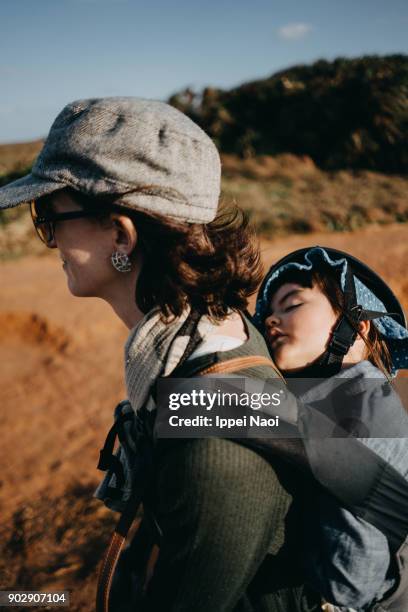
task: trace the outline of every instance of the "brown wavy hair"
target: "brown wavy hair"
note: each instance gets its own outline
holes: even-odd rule
[[[248,299],[256,290],[262,279],[263,272],[258,241],[246,215],[238,207],[222,205],[219,213],[213,222],[205,224],[180,222],[157,214],[138,211],[120,203],[120,198],[93,198],[68,188],[66,192],[83,208],[92,210],[96,219],[103,223],[107,221],[111,212],[120,212],[132,220],[138,232],[138,242],[133,257],[139,251],[142,257],[142,267],[135,290],[135,300],[141,311],[145,313],[155,306],[159,306],[165,317],[179,316],[187,304],[200,313],[208,315],[213,321],[225,319],[229,310],[245,310],[248,305]],[[45,206],[53,196],[46,196],[37,202]]]

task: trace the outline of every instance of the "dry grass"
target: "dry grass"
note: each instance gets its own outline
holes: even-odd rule
[[[261,234],[266,237],[296,233],[308,233],[318,231],[352,231],[371,224],[383,225],[396,222],[400,223],[408,221],[408,179],[400,176],[392,176],[366,171],[353,172],[347,171],[325,172],[316,167],[310,158],[286,154],[274,157],[263,156],[246,160],[242,160],[234,156],[223,156],[223,191],[224,201],[234,201],[248,212]]]
[[[4,144],[0,145],[0,176],[20,171],[30,167],[41,149],[43,142],[42,140],[32,141],[33,142],[10,144]]]

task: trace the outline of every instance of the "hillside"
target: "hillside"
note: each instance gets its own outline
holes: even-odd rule
[[[17,178],[28,170],[41,149],[43,142],[44,141],[38,140],[30,142],[11,144],[0,144],[0,186],[13,179],[14,174],[16,178]]]
[[[241,159],[236,156],[223,154],[223,177],[222,188],[224,201],[237,203],[249,214],[260,235],[270,239],[290,234],[305,234],[318,231],[342,232],[355,230],[370,225],[386,225],[394,222],[403,223],[408,221],[408,178],[369,171],[324,171],[318,168],[308,156],[301,157],[288,154]]]
[[[408,55],[392,55],[384,57],[370,56],[352,59],[339,58],[332,62],[321,60],[311,65],[296,66],[260,80],[249,82],[228,90],[209,87],[198,93],[188,89],[175,93],[168,101],[192,117],[212,136],[221,151],[246,157],[284,153],[310,156],[316,164],[325,169],[358,168],[400,173],[406,172],[408,160],[408,142],[406,136],[408,124]]]

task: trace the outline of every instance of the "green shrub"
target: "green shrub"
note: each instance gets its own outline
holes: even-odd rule
[[[214,140],[222,152],[239,154],[243,158],[258,155],[273,155],[284,152],[310,156],[319,166],[326,169],[363,168],[395,173],[405,173],[408,163],[408,147],[406,135],[408,124],[408,55],[370,56],[353,59],[339,58],[332,62],[321,60],[311,65],[300,65],[273,75],[268,78],[243,84],[230,90],[207,88],[198,94],[189,89],[174,94],[168,101],[197,121]]]

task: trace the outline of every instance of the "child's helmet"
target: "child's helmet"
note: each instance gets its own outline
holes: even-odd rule
[[[405,316],[400,303],[390,288],[373,270],[356,258],[344,252],[332,248],[315,246],[297,250],[287,255],[272,266],[265,277],[258,293],[254,322],[262,334],[265,330],[264,322],[267,315],[271,296],[271,290],[274,283],[282,273],[292,270],[310,271],[323,266],[329,266],[338,274],[339,284],[345,298],[345,311],[340,317],[326,351],[321,360],[320,364],[331,365],[333,373],[339,371],[344,357],[356,339],[356,328],[359,320],[372,320],[388,346],[393,366],[393,375],[397,370],[408,368],[408,333]]]

